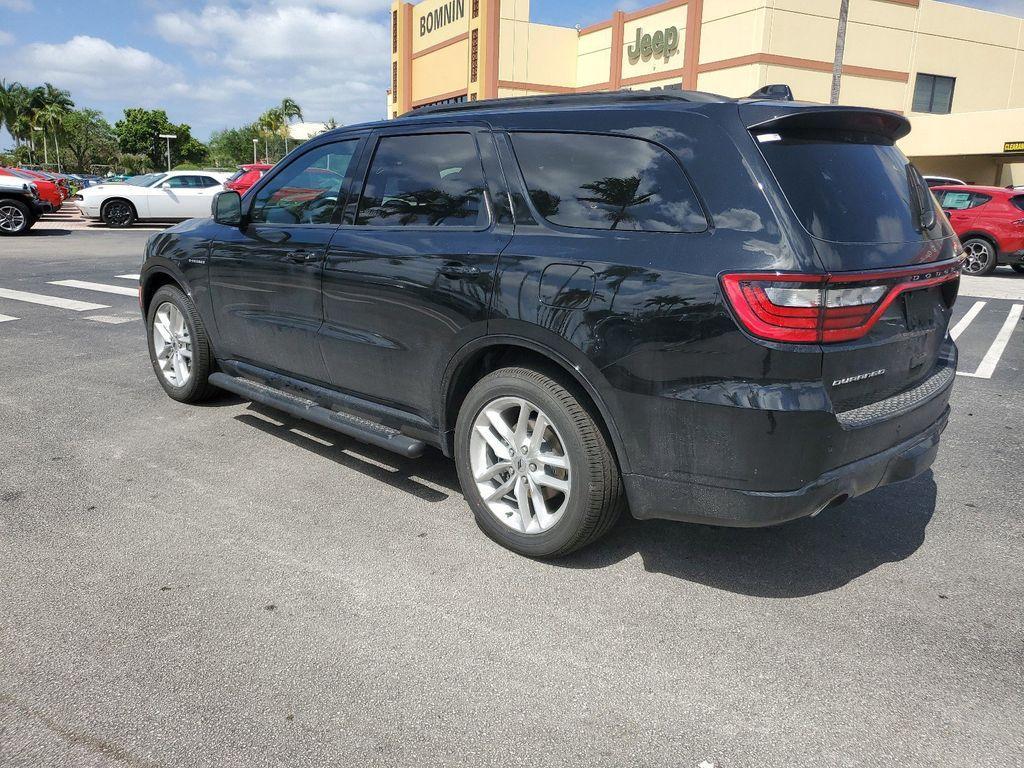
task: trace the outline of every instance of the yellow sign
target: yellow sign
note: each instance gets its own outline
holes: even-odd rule
[[[1014,142],[1006,142],[1004,145],[1004,153],[1019,152],[1024,152],[1024,141],[1018,141]]]

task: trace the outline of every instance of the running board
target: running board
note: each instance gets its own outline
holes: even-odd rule
[[[210,383],[246,399],[272,407],[294,417],[314,423],[368,444],[376,446],[409,458],[419,458],[426,448],[425,442],[406,436],[397,430],[369,420],[324,408],[313,401],[293,395],[263,384],[218,372],[209,376]]]

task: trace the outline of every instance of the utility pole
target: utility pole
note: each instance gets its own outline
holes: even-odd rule
[[[172,139],[176,139],[178,135],[172,134],[159,134],[160,138],[166,139],[167,143],[166,155],[167,159],[167,171],[170,172],[171,170],[171,162],[170,143]]]
[[[46,138],[44,128],[32,126],[32,131],[43,132],[44,152],[44,166],[48,164],[48,152]]]
[[[257,149],[259,138],[252,138],[253,146],[253,164],[257,164],[258,160],[257,159]]]
[[[837,37],[836,42],[830,103],[838,105],[840,98],[842,74],[849,10],[849,0],[840,0]]]

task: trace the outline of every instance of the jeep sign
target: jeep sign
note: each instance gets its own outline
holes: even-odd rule
[[[663,31],[659,30],[652,34],[643,34],[642,29],[638,28],[635,42],[627,51],[628,57],[631,64],[635,64],[642,58],[645,62],[653,56],[662,55],[666,63],[672,55],[678,52],[679,46],[679,33],[677,27],[668,27]]]

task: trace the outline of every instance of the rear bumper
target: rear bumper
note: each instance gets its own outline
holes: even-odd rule
[[[879,487],[913,478],[929,468],[936,457],[940,436],[947,425],[950,408],[946,406],[939,419],[921,433],[886,450],[827,472],[798,490],[787,492],[766,492],[717,487],[632,474],[623,477],[635,516],[639,518],[658,518],[736,527],[764,527],[815,514],[831,504],[865,494]]]

